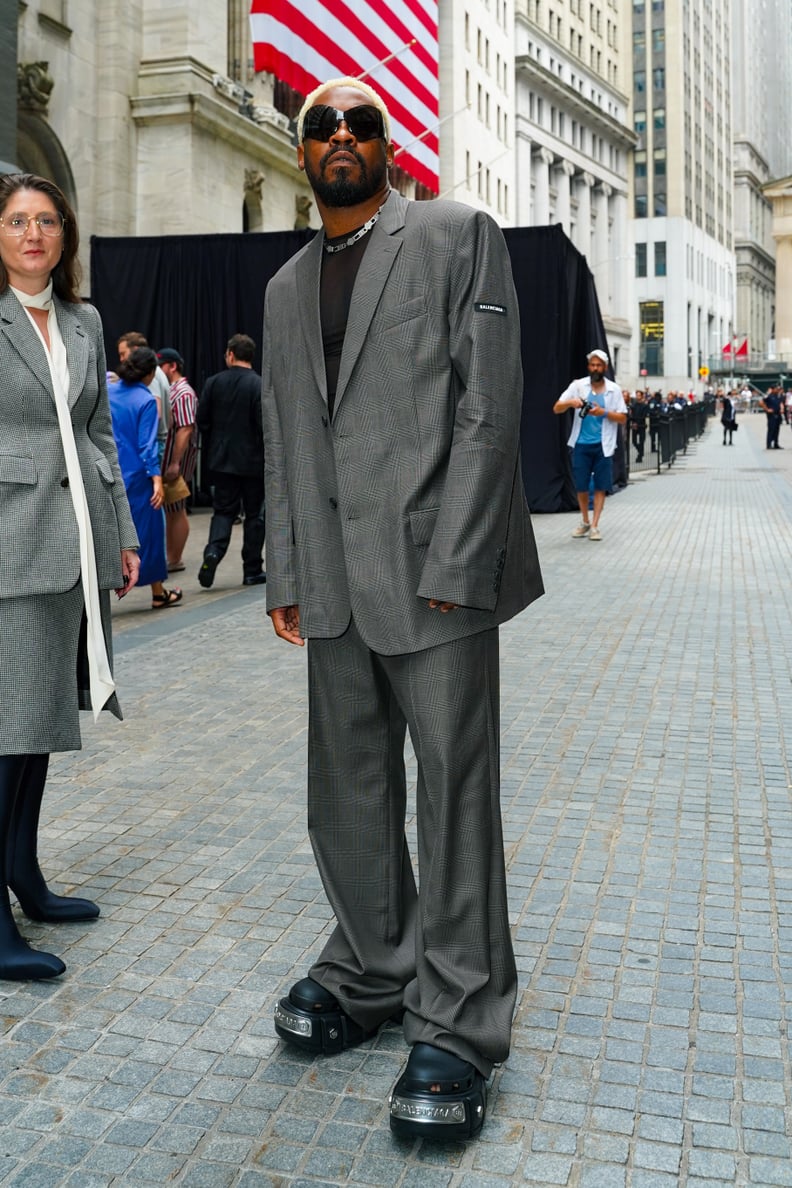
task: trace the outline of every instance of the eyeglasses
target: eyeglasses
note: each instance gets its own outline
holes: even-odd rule
[[[6,216],[0,216],[0,226],[5,235],[15,237],[22,237],[28,230],[30,222],[35,222],[44,236],[54,238],[62,236],[64,228],[64,218],[59,212],[51,213],[44,213],[37,216],[30,216],[26,214],[17,212]]]
[[[326,142],[337,132],[341,122],[345,123],[351,135],[358,141],[362,142],[385,137],[385,126],[382,112],[374,105],[362,104],[343,111],[327,105],[317,105],[310,108],[305,114],[302,133],[303,138]]]

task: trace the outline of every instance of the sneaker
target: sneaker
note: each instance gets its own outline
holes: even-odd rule
[[[601,541],[602,537],[598,527],[592,527],[589,535],[589,539],[595,541]]]
[[[591,527],[590,523],[582,522],[572,531],[572,536],[575,538],[580,538],[586,536],[589,532]]]
[[[214,580],[216,569],[220,561],[220,557],[214,552],[207,550],[204,555],[203,562],[198,573],[198,580],[201,586],[206,589],[211,588]]]

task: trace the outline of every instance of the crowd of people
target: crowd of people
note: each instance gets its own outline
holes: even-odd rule
[[[264,458],[261,415],[261,378],[252,368],[256,345],[248,335],[236,334],[229,340],[225,354],[226,371],[208,378],[199,399],[187,378],[182,354],[172,346],[153,351],[141,331],[124,332],[117,342],[119,362],[115,371],[107,374],[112,425],[127,495],[140,544],[141,570],[138,585],[150,585],[153,611],[179,606],[184,592],[177,586],[165,587],[168,575],[185,571],[184,552],[191,528],[186,506],[191,496],[201,433],[205,473],[211,484],[214,512],[198,580],[202,587],[211,588],[217,566],[227,550],[234,524],[243,516],[243,585],[260,585],[267,579],[263,568],[264,524]]]

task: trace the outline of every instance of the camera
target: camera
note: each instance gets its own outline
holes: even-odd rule
[[[583,401],[579,409],[579,416],[582,420],[589,414],[593,406],[592,401],[583,400]]]

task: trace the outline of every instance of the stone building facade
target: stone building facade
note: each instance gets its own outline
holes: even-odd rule
[[[630,377],[638,372],[632,339],[630,265],[628,238],[628,157],[637,139],[628,122],[627,76],[620,64],[620,12],[615,0],[585,4],[580,0],[515,0],[515,93],[517,210],[515,222],[522,227],[559,223],[586,259],[595,280],[616,376]]]
[[[253,75],[245,0],[200,4],[193,0],[19,0],[17,162],[21,167],[56,179],[76,207],[84,246],[91,235],[157,235],[289,229],[312,212],[310,192],[296,166],[289,118],[274,108],[272,79]]]

